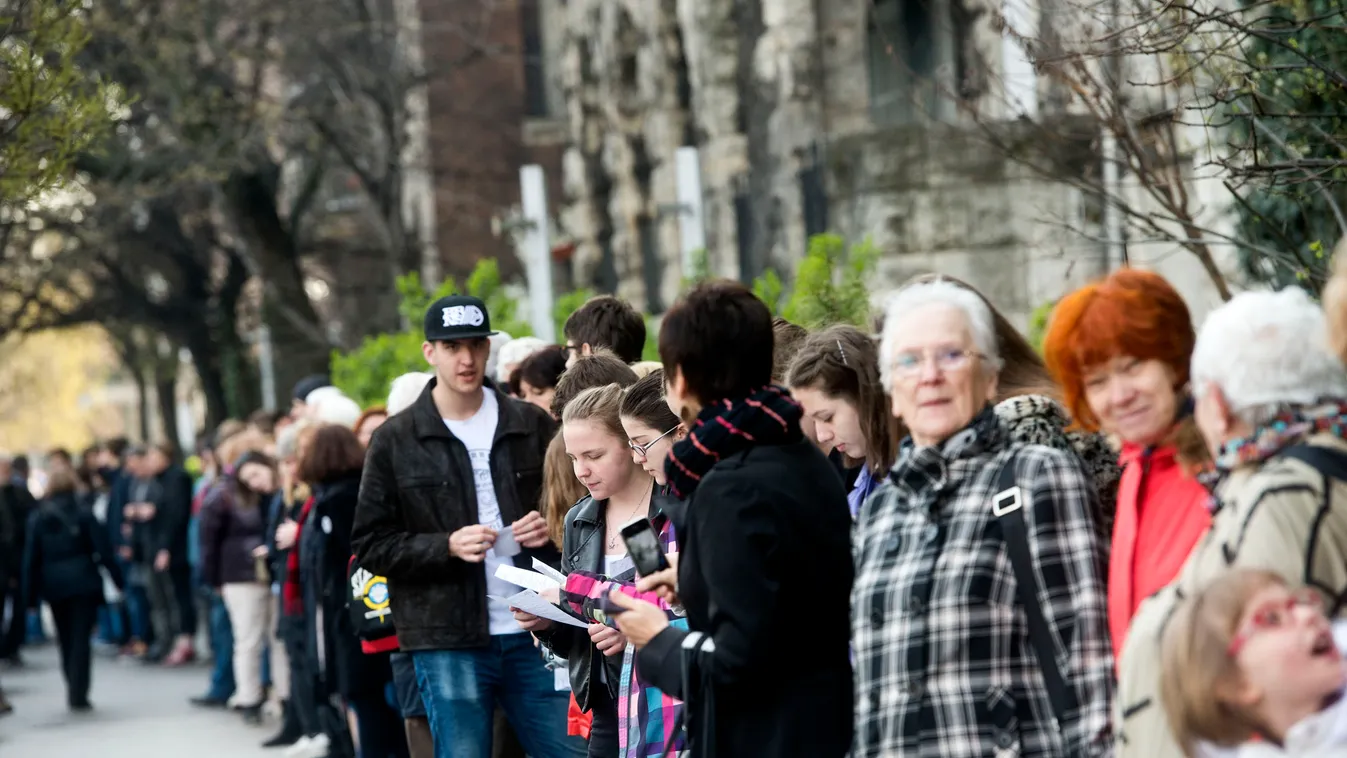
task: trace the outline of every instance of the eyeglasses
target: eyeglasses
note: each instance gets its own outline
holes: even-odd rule
[[[581,352],[581,348],[582,347],[570,344],[566,344],[561,346],[563,350],[567,353],[574,353],[578,356]]]
[[[961,370],[967,367],[973,359],[983,359],[984,355],[976,351],[956,348],[945,348],[932,351],[911,351],[900,353],[894,357],[891,367],[896,375],[906,378],[916,377],[929,360],[933,360],[938,369],[943,372],[952,372]]]
[[[1303,588],[1294,592],[1287,598],[1268,602],[1257,608],[1246,623],[1240,628],[1230,643],[1227,652],[1232,657],[1237,655],[1250,638],[1260,632],[1283,627],[1289,622],[1294,611],[1299,608],[1324,611],[1324,600],[1318,592],[1309,588]]]
[[[675,426],[648,443],[643,444],[639,444],[629,440],[628,444],[631,450],[642,457],[646,457],[650,449],[661,440],[677,430],[680,426]]]

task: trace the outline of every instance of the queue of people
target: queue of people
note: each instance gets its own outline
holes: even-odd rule
[[[1347,266],[1322,307],[1297,290],[1241,293],[1195,326],[1181,297],[1160,275],[1126,268],[1071,293],[1056,305],[1040,354],[976,288],[945,276],[920,276],[890,295],[874,332],[839,324],[810,332],[777,317],[743,285],[719,280],[699,283],[663,316],[658,363],[642,363],[645,319],[618,297],[595,297],[568,318],[563,346],[498,334],[481,299],[451,295],[425,313],[423,356],[431,370],[393,381],[386,407],[362,409],[320,376],[299,383],[291,412],[266,424],[228,423],[201,447],[206,466],[195,492],[168,449],[95,450],[84,467],[52,465],[41,501],[6,491],[0,538],[25,544],[22,561],[0,562],[0,589],[53,608],[73,710],[89,708],[89,640],[101,620],[130,653],[167,666],[191,661],[198,612],[192,577],[206,588],[213,680],[198,705],[234,709],[253,724],[275,711],[281,731],[265,744],[293,755],[377,758],[843,756],[1250,756],[1347,754],[1347,628],[1334,626],[1347,592],[1347,521],[1334,499],[1347,495],[1347,355]],[[560,578],[529,599],[509,578],[534,569]]]

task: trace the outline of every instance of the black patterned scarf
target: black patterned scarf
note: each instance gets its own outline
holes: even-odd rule
[[[763,445],[778,445],[796,442],[802,438],[800,423],[802,409],[783,387],[770,385],[738,401],[725,400],[702,409],[687,437],[673,446],[665,467],[671,493],[682,500],[689,497],[712,467],[721,460],[751,447]]]

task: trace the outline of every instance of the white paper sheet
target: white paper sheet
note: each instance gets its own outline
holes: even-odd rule
[[[507,564],[503,564],[497,567],[495,576],[512,584],[540,593],[560,587],[561,583],[554,580],[542,574]]]
[[[512,527],[508,526],[499,531],[493,544],[494,555],[498,558],[510,558],[520,553],[523,550],[513,535]]]
[[[566,581],[566,576],[548,565],[537,558],[533,558],[532,561],[533,568],[546,577],[551,579],[556,582],[559,586],[563,586]]]
[[[489,599],[496,601],[525,612],[559,623],[581,628],[587,628],[588,624],[573,617],[545,600],[535,592],[528,590],[506,598],[488,594]]]

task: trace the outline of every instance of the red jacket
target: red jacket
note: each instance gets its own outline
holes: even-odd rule
[[[1119,660],[1129,624],[1141,602],[1174,580],[1196,543],[1210,526],[1209,494],[1205,487],[1183,471],[1176,458],[1176,449],[1171,445],[1148,450],[1128,443],[1122,450],[1120,462],[1124,469],[1120,482],[1109,569],[1109,622],[1115,659]]]

